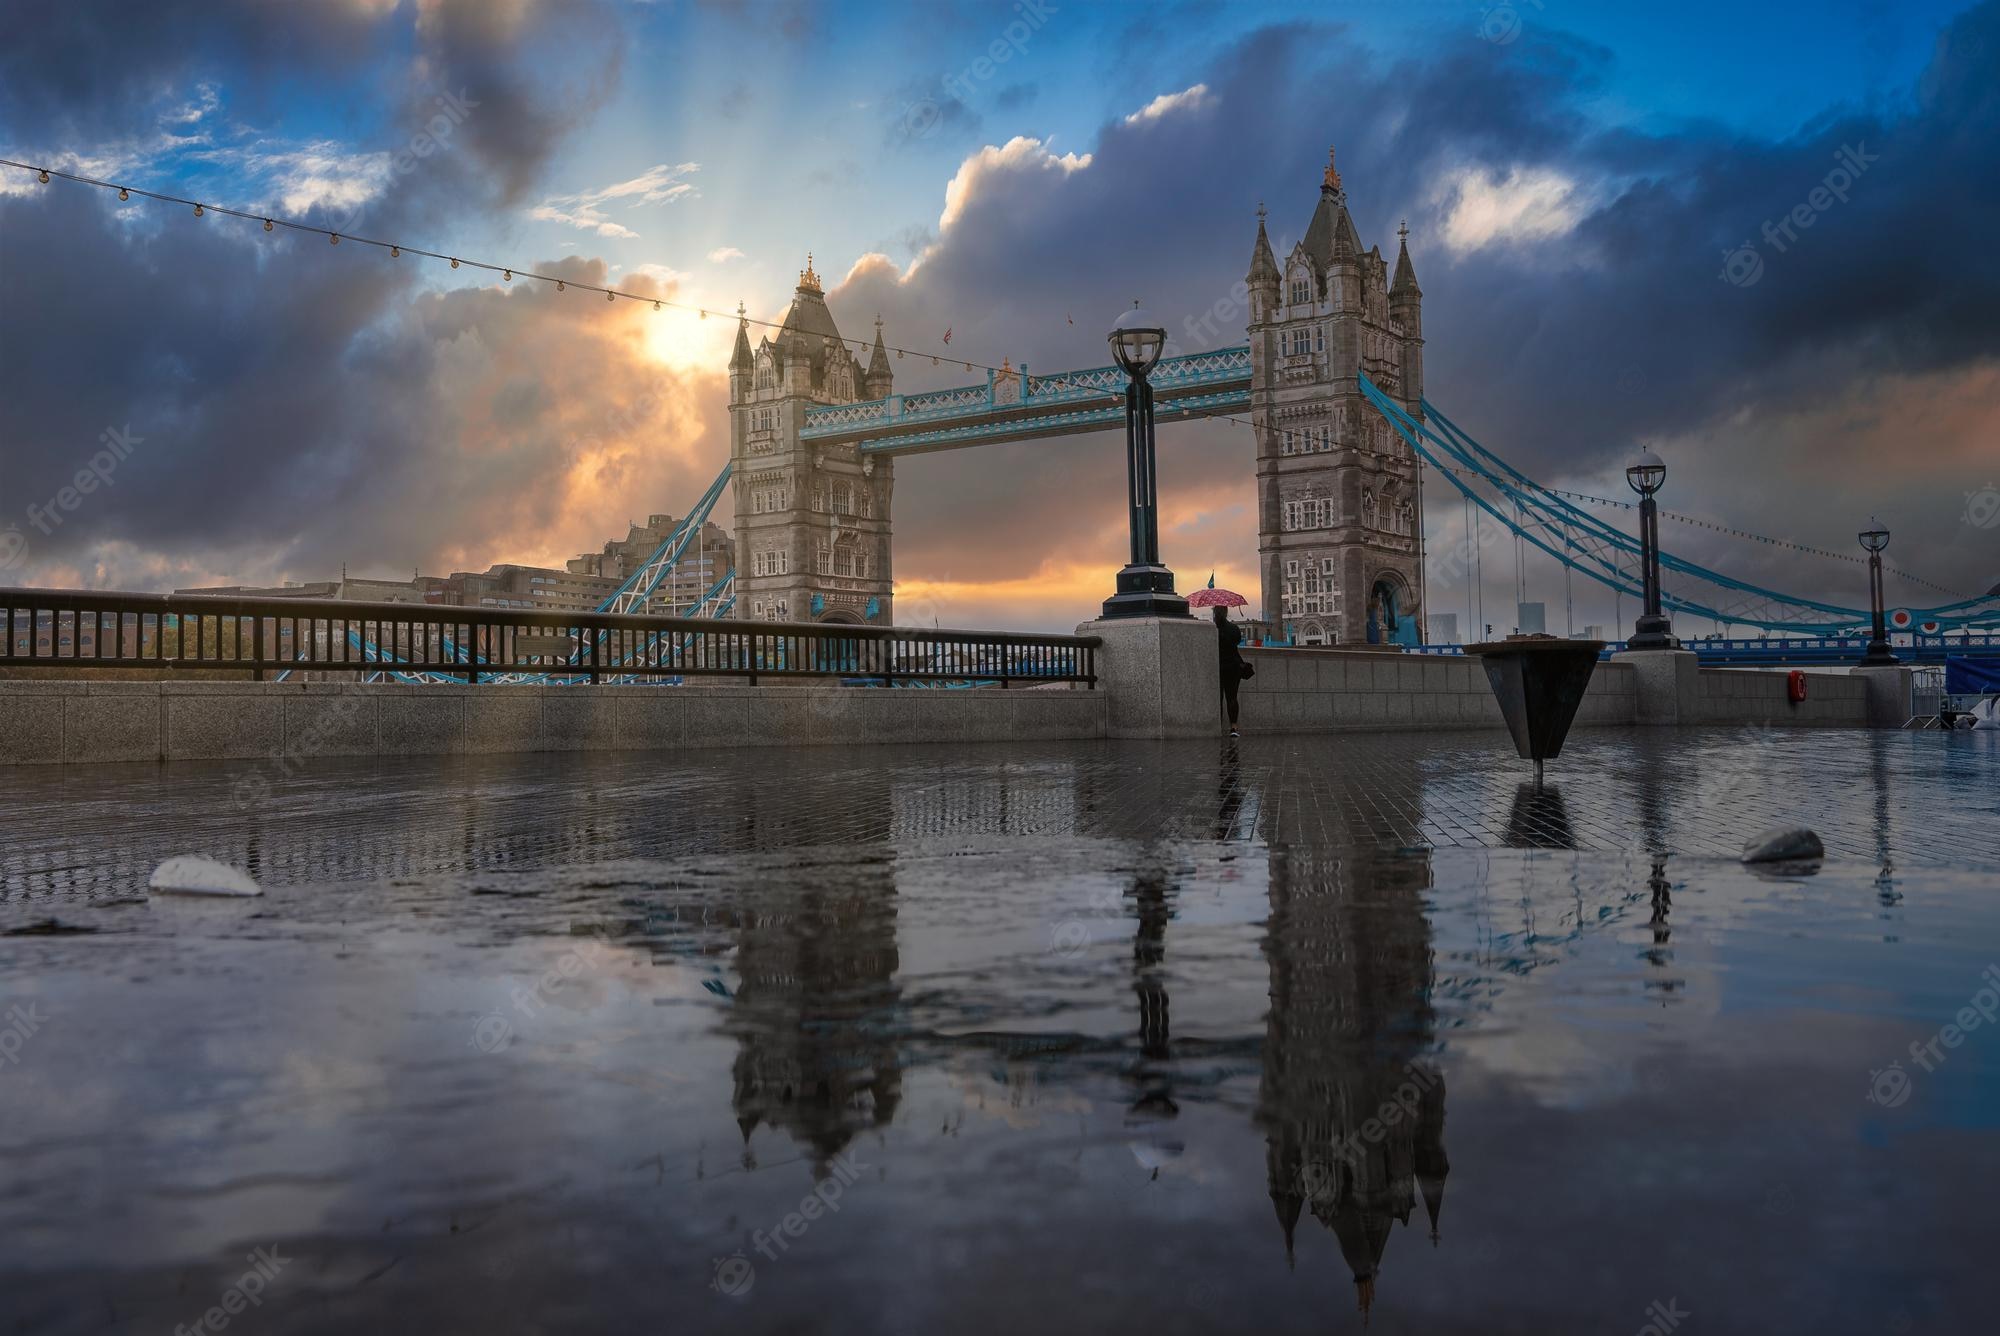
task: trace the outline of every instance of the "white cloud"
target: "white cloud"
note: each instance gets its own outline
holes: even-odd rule
[[[1210,106],[1220,100],[1212,96],[1206,83],[1198,83],[1180,92],[1157,96],[1144,107],[1124,118],[1125,124],[1134,125],[1156,121],[1181,110],[1194,111]]]
[[[649,262],[634,267],[630,272],[651,278],[665,285],[674,286],[687,280],[692,276],[687,273],[662,264]]]
[[[1089,167],[1093,155],[1071,153],[1057,156],[1039,139],[1017,136],[1002,146],[986,145],[965,160],[946,187],[944,208],[939,219],[939,231],[945,231],[964,213],[984,184],[1001,173],[1037,170],[1065,175]]]
[[[1549,168],[1511,168],[1503,178],[1498,172],[1478,167],[1465,167],[1446,179],[1436,198],[1447,210],[1443,236],[1448,246],[1464,254],[1495,244],[1545,241],[1571,233],[1587,212],[1591,201],[1575,180]]]
[[[559,223],[594,232],[598,235],[611,238],[634,239],[640,236],[637,232],[604,218],[591,210],[569,212],[549,204],[542,204],[531,209],[528,216],[533,220]]]
[[[636,238],[638,233],[607,217],[603,207],[617,201],[630,207],[673,202],[699,195],[698,189],[684,178],[700,170],[698,163],[686,162],[674,165],[658,164],[636,177],[595,190],[571,194],[551,196],[529,211],[529,217],[538,221],[555,222],[612,238]]]
[[[210,82],[203,82],[197,85],[195,99],[162,114],[160,118],[162,124],[181,125],[193,125],[220,108],[220,97],[218,87]]]
[[[732,246],[725,246],[709,251],[706,257],[710,264],[721,264],[746,257],[744,251]]]
[[[247,146],[207,149],[187,154],[191,160],[226,167],[256,178],[263,184],[261,198],[275,200],[278,211],[296,216],[321,206],[350,215],[379,196],[392,174],[392,155],[385,151],[354,153],[332,140],[311,141],[294,147],[275,141],[261,140]]]

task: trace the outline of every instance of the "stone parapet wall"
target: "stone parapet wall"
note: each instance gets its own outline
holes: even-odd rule
[[[132,683],[0,681],[0,765],[337,756],[441,755],[475,753],[1084,739],[1106,736],[1109,703],[1105,693],[1078,689],[950,690],[719,686],[632,687],[451,686],[182,682]]]
[[[1242,652],[1257,672],[1240,689],[1241,727],[1246,732],[1506,727],[1496,700],[1477,659],[1382,652],[1294,649],[1247,649]],[[1631,670],[1615,664],[1599,664],[1579,710],[1575,727],[1633,723],[1635,687]]]

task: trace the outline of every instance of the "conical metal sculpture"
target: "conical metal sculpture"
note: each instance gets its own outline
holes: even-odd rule
[[[1604,642],[1531,635],[1467,646],[1466,653],[1479,656],[1520,756],[1535,762],[1537,783],[1542,779],[1544,762],[1559,755],[1604,646]]]

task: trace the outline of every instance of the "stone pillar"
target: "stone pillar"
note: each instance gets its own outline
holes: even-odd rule
[[[1630,665],[1635,671],[1635,723],[1642,725],[1680,725],[1700,722],[1695,708],[1699,692],[1698,660],[1695,652],[1684,650],[1640,650],[1615,653],[1612,661]]]
[[[1210,620],[1190,618],[1120,618],[1090,621],[1076,628],[1078,635],[1099,637],[1103,642],[1096,654],[1097,690],[1107,693],[1110,736],[1117,738],[1171,738],[1211,736],[1223,731],[1216,631]]]
[[[1872,728],[1899,729],[1909,720],[1914,671],[1904,666],[1863,666],[1851,669],[1851,675],[1861,679],[1865,684],[1868,726]]]

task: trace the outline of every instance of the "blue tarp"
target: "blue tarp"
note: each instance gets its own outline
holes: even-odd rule
[[[2000,692],[2000,662],[1975,658],[1946,656],[1945,665],[1945,693],[1949,695],[1982,695]]]

